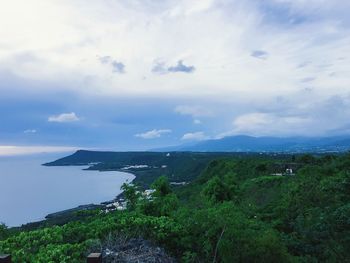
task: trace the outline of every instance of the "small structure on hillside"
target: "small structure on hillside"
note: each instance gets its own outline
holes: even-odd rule
[[[149,200],[153,199],[152,198],[152,194],[156,191],[153,189],[149,189],[145,190],[142,194],[143,197]]]
[[[273,173],[270,175],[277,176],[292,176],[296,174],[294,173],[292,168],[286,168],[284,172],[281,172]]]
[[[181,186],[189,184],[188,183],[184,181],[182,182],[170,182],[170,185],[177,186]]]
[[[294,175],[293,170],[292,168],[287,168],[285,172],[285,175]]]

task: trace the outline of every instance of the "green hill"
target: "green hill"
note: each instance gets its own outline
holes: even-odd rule
[[[316,157],[309,155],[291,156],[251,155],[222,155],[205,159],[207,162],[201,170],[196,172],[191,166],[196,163],[185,160],[190,156],[179,153],[185,164],[179,169],[186,173],[186,169],[191,168],[193,175],[186,186],[170,186],[168,176],[160,176],[151,186],[155,191],[150,197],[142,197],[136,185],[123,185],[125,197],[128,201],[128,210],[106,213],[98,210],[80,213],[68,223],[60,226],[52,225],[48,222],[31,230],[0,230],[0,252],[12,254],[16,262],[84,262],[84,256],[90,251],[110,249],[111,240],[128,240],[134,237],[141,237],[163,247],[169,254],[180,262],[350,262],[350,155],[329,155]],[[159,159],[150,154],[149,161],[155,162]],[[194,152],[192,157],[196,159],[198,155]],[[294,170],[286,173],[286,168]],[[179,159],[175,164],[181,166]]]

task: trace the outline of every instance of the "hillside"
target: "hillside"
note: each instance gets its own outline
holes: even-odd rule
[[[90,170],[108,171],[113,170],[133,173],[136,177],[134,182],[145,188],[149,186],[155,179],[162,175],[167,176],[171,182],[189,182],[196,178],[209,162],[214,159],[231,157],[242,158],[249,156],[256,156],[256,158],[260,158],[258,154],[250,153],[242,153],[214,152],[210,153],[198,152],[114,152],[104,152],[80,150],[71,155],[43,165],[50,166],[81,165],[88,165]],[[288,158],[291,156],[282,155],[274,156],[272,155],[268,158]]]
[[[260,262],[264,263],[297,262],[349,262],[350,256],[350,205],[350,155],[326,155],[322,156],[300,155],[273,156],[269,155],[244,155],[227,156],[209,161],[190,183],[184,186],[171,186],[167,177],[161,176],[150,186],[154,191],[150,198],[143,196],[136,185],[126,185],[124,189],[127,202],[127,210],[106,213],[100,210],[82,212],[70,222],[61,226],[41,225],[29,231],[24,229],[10,230],[0,229],[0,252],[13,254],[15,262],[83,262],[87,253],[93,251],[107,252],[112,247],[116,249],[113,253],[124,253],[120,249],[125,244],[133,243],[134,238],[141,238],[161,247],[172,257],[179,262]],[[294,169],[291,173],[285,169]]]
[[[193,144],[157,149],[155,151],[184,151],[207,152],[276,152],[293,153],[316,152],[320,153],[325,152],[342,152],[350,150],[350,136],[320,137],[256,137],[240,135],[241,136],[235,136],[225,137],[221,139],[206,140]]]

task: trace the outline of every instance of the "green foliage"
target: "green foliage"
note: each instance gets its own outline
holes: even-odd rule
[[[133,169],[134,168],[129,169],[130,172],[136,175],[134,183],[145,189],[150,187],[151,184],[159,177],[164,175],[176,182],[183,181],[191,181],[197,177],[210,161],[227,156],[238,156],[238,153],[204,153],[182,152],[171,152],[170,156],[163,152],[105,152],[83,151],[78,151],[72,155],[47,164],[45,165],[76,165],[96,163],[96,164],[90,167],[91,170],[121,170],[123,167],[133,165],[147,164],[149,167]]]
[[[160,216],[169,216],[175,211],[176,211],[179,206],[179,201],[176,195],[172,191],[169,184],[168,180],[165,176],[161,176],[153,183],[151,187],[155,190],[152,194],[150,199],[144,199],[139,201],[139,211],[147,215]]]
[[[125,233],[131,236],[143,236],[160,242],[170,247],[174,247],[174,241],[180,238],[182,227],[172,219],[167,217],[157,217],[147,216],[133,212],[127,213],[119,212],[106,215],[99,215],[88,221],[83,223],[79,222],[70,223],[60,227],[58,226],[20,233],[0,242],[0,252],[12,254],[14,262],[82,262],[91,241],[98,239],[102,239],[112,232],[120,232]]]
[[[4,223],[0,223],[0,240],[7,238],[9,234],[8,231],[7,227]]]
[[[132,184],[125,183],[121,186],[121,190],[123,190],[124,195],[127,202],[127,205],[128,209],[132,210],[135,209],[137,203],[140,197],[140,194],[136,186]]]
[[[179,201],[176,195],[174,194],[167,194],[166,196],[160,197],[155,197],[152,202],[148,202],[148,205],[151,209],[147,212],[145,214],[157,216],[170,216],[175,211],[176,211],[179,206]]]
[[[222,161],[216,160],[211,162],[208,167],[197,181],[199,183],[204,185],[201,191],[202,196],[207,200],[212,203],[216,203],[231,200],[235,200],[238,191],[238,187],[237,182],[238,182],[237,175],[235,172],[234,173],[236,164],[226,159],[220,160]]]
[[[158,197],[163,197],[171,193],[172,191],[169,184],[168,179],[166,176],[162,176],[158,178],[157,178],[153,184],[152,183],[151,188],[155,190],[155,191],[153,194],[153,196]]]
[[[187,260],[190,254],[193,258],[195,254],[197,259],[203,262],[212,262],[214,258],[220,262],[289,262],[291,258],[287,251],[277,232],[271,229],[257,220],[253,219],[248,219],[235,205],[230,202],[225,202],[214,206],[196,210],[184,210],[178,215],[180,220],[184,222],[186,231],[189,233],[187,244],[190,251],[185,253],[184,256]]]
[[[217,176],[216,176],[211,179],[210,179],[205,187],[202,192],[203,195],[210,201],[214,203],[216,203],[230,200],[233,194],[229,186]]]
[[[298,161],[304,164],[314,164],[316,162],[316,158],[313,155],[309,154],[305,154],[301,156],[298,159]]]
[[[168,177],[160,177],[151,185],[155,190],[150,199],[142,196],[134,185],[124,184],[122,188],[128,203],[128,211],[105,214],[97,211],[87,214],[79,221],[71,222],[62,226],[53,226],[35,230],[10,233],[4,225],[0,225],[0,252],[12,254],[15,262],[83,262],[91,244],[105,238],[111,233],[132,237],[142,236],[155,242],[163,247],[181,262],[317,262],[348,262],[350,258],[350,155],[330,156],[297,155],[280,157],[262,156],[235,157],[215,160],[209,163],[196,180],[185,186],[172,188],[169,184]],[[296,175],[282,176],[273,175],[292,165]],[[153,158],[151,153],[148,158]]]

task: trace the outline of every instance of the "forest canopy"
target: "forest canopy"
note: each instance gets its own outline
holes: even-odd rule
[[[128,204],[128,210],[105,213],[99,210],[87,212],[84,216],[61,225],[43,225],[32,230],[11,230],[0,224],[0,253],[11,253],[15,262],[83,262],[86,255],[98,243],[103,243],[108,236],[140,237],[149,240],[162,247],[174,258],[181,262],[347,262],[350,258],[350,155],[332,155],[314,156],[310,155],[296,156],[280,159],[248,157],[241,158],[231,157],[212,160],[198,175],[192,182],[184,186],[170,186],[168,176],[158,177],[150,187],[154,190],[150,199],[141,196],[142,189],[136,185],[126,183],[123,187]]]

